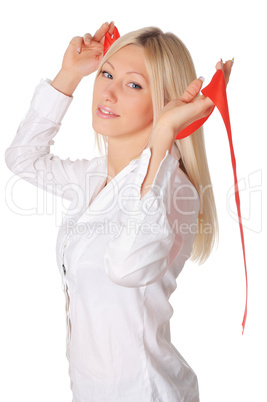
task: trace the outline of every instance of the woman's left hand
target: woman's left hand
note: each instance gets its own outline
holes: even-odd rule
[[[160,131],[164,130],[165,136],[169,132],[175,138],[178,132],[179,132],[192,123],[209,115],[214,105],[210,98],[200,94],[200,92],[203,82],[201,79],[195,79],[188,86],[182,96],[177,99],[171,101],[165,106],[160,114],[155,127]],[[228,84],[233,63],[232,60],[229,60],[224,63],[220,60],[216,65],[216,70],[220,69],[223,71],[226,85]]]

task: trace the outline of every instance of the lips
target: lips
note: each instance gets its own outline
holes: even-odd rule
[[[97,116],[102,118],[107,119],[115,118],[119,117],[113,110],[108,107],[102,105],[98,105],[97,111],[96,112]]]

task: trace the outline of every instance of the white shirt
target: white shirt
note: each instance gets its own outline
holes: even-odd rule
[[[73,398],[73,402],[199,402],[197,376],[171,342],[170,325],[173,309],[168,300],[176,287],[176,280],[191,252],[196,230],[199,207],[199,199],[195,189],[179,166],[179,152],[174,144],[171,153],[167,152],[159,167],[151,189],[140,199],[140,189],[147,172],[151,155],[149,146],[142,153],[140,159],[134,159],[103,188],[107,175],[107,156],[96,157],[91,160],[62,160],[50,153],[50,146],[61,125],[62,120],[73,99],[52,88],[50,79],[42,80],[36,88],[29,110],[21,124],[11,145],[6,151],[6,162],[11,171],[45,190],[70,200],[71,204],[59,230],[57,244],[57,264],[63,280],[66,297],[67,325],[67,353]]]

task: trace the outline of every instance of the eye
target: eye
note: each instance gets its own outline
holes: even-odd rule
[[[107,78],[112,79],[113,78],[111,74],[110,74],[106,71],[102,70],[101,73],[101,75]]]
[[[134,89],[142,89],[142,88],[139,84],[133,83],[129,83],[129,86]]]

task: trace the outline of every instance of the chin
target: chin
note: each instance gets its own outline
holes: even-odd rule
[[[94,132],[95,132],[100,135],[104,136],[108,136],[112,135],[111,131],[104,128],[103,127],[102,125],[98,124],[94,124],[92,125]]]
[[[106,136],[117,136],[118,134],[118,126],[116,127],[112,127],[112,120],[98,121],[98,119],[94,120],[93,121],[92,126],[94,131],[101,135]]]

